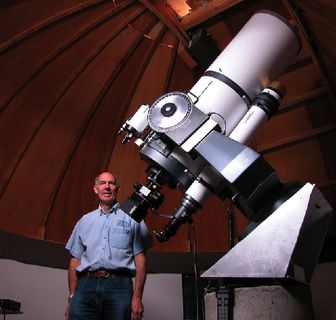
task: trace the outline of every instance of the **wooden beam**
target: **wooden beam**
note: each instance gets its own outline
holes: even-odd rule
[[[94,7],[100,4],[105,0],[89,0],[77,5],[75,5],[57,13],[52,16],[48,17],[31,26],[25,30],[18,34],[13,38],[7,40],[0,45],[0,53],[4,52],[12,46],[40,31],[41,29],[45,28],[50,25],[58,22],[61,20],[66,18],[90,7]],[[113,11],[116,15],[120,10],[129,6],[133,3],[133,0],[127,0],[122,3],[113,9]]]
[[[308,102],[316,99],[320,99],[321,97],[329,95],[328,94],[327,89],[324,87],[318,89],[310,91],[304,94],[297,97],[297,98],[293,99],[285,104],[281,105],[280,109],[275,116],[277,116],[280,114],[291,111],[299,107]]]
[[[326,88],[332,106],[335,111],[336,109],[336,97],[333,90],[332,86],[324,69],[319,60],[318,54],[313,47],[308,34],[307,28],[302,18],[299,14],[294,5],[292,0],[282,0],[285,7],[288,11],[298,28],[301,35],[301,39],[306,41],[308,50],[313,62],[319,71],[322,77],[323,83]]]
[[[145,7],[159,18],[163,23],[167,25],[170,30],[174,33],[184,46],[187,46],[190,39],[187,33],[179,26],[178,17],[167,5],[163,0],[152,1],[148,0],[139,0]]]
[[[313,63],[312,57],[309,55],[300,55],[296,57],[293,62],[287,69],[285,73],[289,73],[299,69],[305,66]]]
[[[178,47],[178,53],[179,55],[188,66],[191,69],[197,68],[198,64],[195,60],[185,48],[181,43],[180,43]]]
[[[200,7],[194,10],[189,14],[181,18],[180,26],[185,30],[188,30],[193,27],[221,13],[238,4],[244,0],[212,0],[214,1],[208,2],[207,6]]]
[[[336,130],[336,125],[334,124],[330,124],[319,128],[313,129],[307,131],[291,137],[283,139],[275,143],[270,144],[266,144],[257,148],[257,152],[263,154],[275,152],[275,151],[283,149],[302,142],[313,139],[313,138]]]

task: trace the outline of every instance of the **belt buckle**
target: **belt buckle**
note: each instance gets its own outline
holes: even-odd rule
[[[107,271],[106,270],[107,274],[103,277],[106,278],[108,278],[110,275],[111,274]]]

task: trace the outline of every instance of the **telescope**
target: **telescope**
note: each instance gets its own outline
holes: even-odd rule
[[[156,238],[161,242],[168,241],[178,230],[181,225],[189,221],[211,196],[218,196],[221,200],[230,199],[250,221],[248,234],[263,222],[303,187],[302,183],[282,183],[274,170],[261,155],[248,146],[260,129],[277,111],[286,90],[277,80],[287,69],[301,48],[300,39],[295,29],[282,17],[272,11],[258,11],[249,20],[188,92],[170,92],[158,98],[152,105],[144,104],[124,123],[119,132],[124,134],[122,144],[134,140],[139,148],[139,155],[148,165],[146,170],[147,180],[145,184],[135,183],[135,192],[121,204],[121,208],[135,220],[139,222],[144,219],[149,210],[156,212],[164,200],[162,186],[167,186],[172,189],[177,188],[183,193],[182,198],[170,220],[161,231],[155,231]]]

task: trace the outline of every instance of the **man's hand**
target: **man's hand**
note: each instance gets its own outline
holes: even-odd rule
[[[65,316],[66,320],[68,320],[69,316],[69,310],[70,304],[70,300],[68,300],[67,307],[66,306]]]
[[[133,296],[132,300],[131,309],[131,320],[138,320],[142,318],[144,313],[144,307],[141,299]]]
[[[76,269],[80,264],[80,260],[76,258],[72,257],[70,260],[69,264],[68,279],[69,290],[69,294],[65,315],[66,320],[68,320],[69,314],[69,309],[71,300],[74,294],[78,279],[77,278]]]

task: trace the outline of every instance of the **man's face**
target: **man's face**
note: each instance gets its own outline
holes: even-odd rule
[[[116,181],[115,177],[111,174],[107,172],[106,172],[99,175],[97,180],[94,186],[94,190],[95,194],[97,194],[99,198],[101,203],[106,204],[111,204],[115,201],[119,187],[119,186],[116,185]]]

